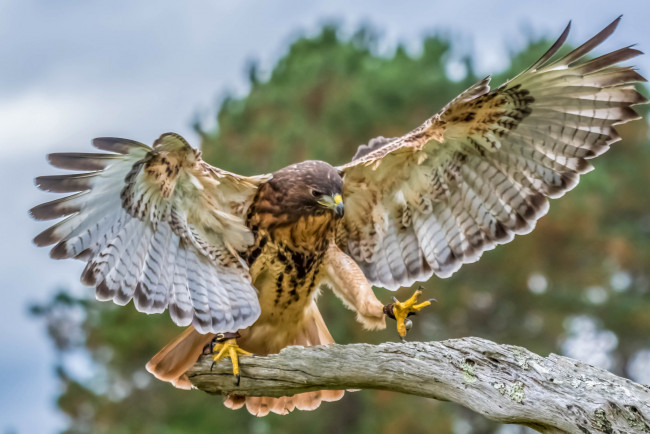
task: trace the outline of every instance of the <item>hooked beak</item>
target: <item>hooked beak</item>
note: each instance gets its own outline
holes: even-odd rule
[[[333,199],[334,199],[335,206],[334,209],[337,215],[341,217],[344,215],[344,206],[341,195],[340,194],[336,194]]]
[[[337,215],[341,217],[344,215],[344,206],[341,194],[336,194],[332,196],[328,195],[322,196],[318,203],[322,205],[323,207],[334,210]]]

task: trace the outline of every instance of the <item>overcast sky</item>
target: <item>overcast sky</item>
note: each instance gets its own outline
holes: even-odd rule
[[[33,247],[28,241],[46,226],[29,220],[26,210],[49,197],[33,188],[33,177],[49,172],[43,156],[49,151],[90,151],[90,139],[102,135],[120,136],[150,143],[163,132],[176,131],[198,144],[189,124],[197,114],[207,118],[214,114],[215,102],[225,91],[246,92],[245,66],[250,59],[260,60],[263,68],[270,69],[296,35],[315,33],[323,21],[337,20],[348,30],[369,22],[382,32],[385,50],[402,41],[415,51],[422,36],[439,30],[458,39],[457,56],[473,52],[478,60],[478,73],[489,74],[506,66],[509,53],[524,46],[530,35],[558,36],[568,21],[573,18],[572,44],[582,42],[621,14],[625,16],[616,34],[604,45],[603,50],[636,43],[641,50],[650,50],[650,33],[647,29],[650,2],[624,0],[579,2],[514,0],[497,2],[455,1],[351,1],[347,0],[309,1],[300,0],[252,1],[92,1],[0,0],[0,181],[6,201],[0,219],[4,231],[0,253],[0,289],[4,298],[0,306],[0,343],[3,350],[0,359],[0,432],[10,428],[19,432],[52,432],[62,427],[65,421],[56,413],[53,400],[56,390],[49,345],[41,324],[32,323],[25,313],[29,301],[44,300],[57,287],[71,287],[84,292],[77,280],[83,266],[78,262],[50,260],[46,250]],[[634,61],[646,77],[650,70],[648,55]]]

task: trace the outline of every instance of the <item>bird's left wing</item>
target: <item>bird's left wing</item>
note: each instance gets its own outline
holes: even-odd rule
[[[134,141],[114,138],[100,138],[93,141],[94,146],[109,153],[61,153],[48,155],[50,163],[59,168],[82,171],[82,173],[39,177],[36,182],[40,189],[62,193],[77,193],[34,207],[30,212],[35,219],[44,220],[66,217],[37,236],[33,241],[40,246],[55,244],[50,254],[54,258],[79,258],[88,262],[81,279],[85,284],[95,286],[97,298],[123,305],[133,299],[137,310],[148,313],[158,313],[169,309],[172,319],[179,325],[193,324],[201,333],[232,332],[250,325],[259,317],[260,305],[246,265],[239,256],[253,241],[253,235],[244,223],[245,214],[261,182],[269,176],[244,177],[215,168],[202,161],[199,152],[189,146],[183,137],[167,132],[155,142],[153,148]]]
[[[516,78],[491,91],[488,78],[469,88],[421,126],[402,137],[392,139],[378,138],[359,148],[353,161],[341,167],[344,182],[343,193],[346,212],[337,232],[337,242],[360,266],[371,283],[391,289],[428,279],[433,273],[441,277],[451,276],[462,264],[476,261],[484,251],[509,241],[517,234],[529,233],[548,208],[547,197],[559,197],[576,185],[580,175],[593,169],[587,160],[604,152],[618,139],[614,126],[639,117],[630,106],[647,101],[634,89],[634,82],[646,81],[630,67],[614,65],[642,53],[627,47],[591,60],[584,60],[584,56],[611,34],[618,23],[618,19],[592,39],[557,61],[550,60],[566,39],[569,27],[542,58]]]

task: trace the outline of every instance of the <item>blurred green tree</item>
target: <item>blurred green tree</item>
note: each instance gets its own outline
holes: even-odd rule
[[[635,353],[650,346],[650,197],[646,191],[650,181],[647,122],[636,122],[619,129],[625,140],[596,162],[597,171],[584,177],[579,186],[564,199],[552,203],[549,217],[542,218],[532,235],[516,238],[511,244],[486,253],[479,263],[467,265],[449,280],[431,279],[425,292],[441,302],[417,318],[409,339],[420,340],[442,339],[472,335],[523,346],[539,353],[578,351],[570,343],[577,340],[590,352],[603,353],[600,362],[617,374],[630,376],[630,361]],[[377,56],[377,34],[365,27],[349,38],[341,38],[335,26],[325,26],[316,37],[296,39],[265,80],[254,62],[249,68],[250,92],[243,98],[225,97],[218,110],[216,130],[206,130],[197,124],[205,160],[219,167],[244,174],[269,172],[304,159],[322,159],[337,165],[349,160],[358,146],[376,135],[398,136],[413,128],[477,80],[470,60],[463,61],[467,72],[461,81],[452,81],[446,72],[451,58],[450,41],[441,37],[425,37],[420,53],[412,54],[399,46],[391,56]],[[180,330],[166,315],[145,316],[136,312],[131,305],[124,308],[71,297],[64,292],[31,310],[45,320],[60,357],[56,369],[62,388],[56,404],[69,418],[68,432],[135,432],[148,433],[216,432],[353,432],[357,433],[430,432],[495,432],[499,426],[455,405],[386,392],[363,391],[349,394],[340,402],[323,404],[317,411],[257,419],[243,411],[226,410],[219,399],[197,391],[181,391],[153,379],[144,370],[144,363]],[[363,332],[339,301],[326,291],[318,304],[337,342],[380,342],[397,338],[392,327],[383,332]],[[549,45],[549,41],[536,41],[512,58],[511,67],[492,81],[498,85],[535,61]],[[69,361],[80,354],[87,354],[92,362],[85,375],[72,375]],[[392,293],[378,288],[379,298],[388,301]],[[398,296],[411,295],[406,288]]]

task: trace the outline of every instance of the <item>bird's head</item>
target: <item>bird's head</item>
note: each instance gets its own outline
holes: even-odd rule
[[[319,161],[306,161],[283,168],[274,173],[272,179],[269,183],[272,189],[279,194],[276,205],[281,213],[297,216],[331,214],[337,218],[343,217],[344,207],[342,193],[343,183],[338,170],[327,163]]]

